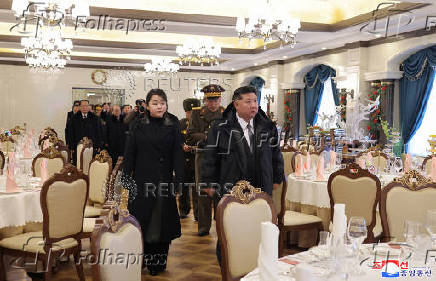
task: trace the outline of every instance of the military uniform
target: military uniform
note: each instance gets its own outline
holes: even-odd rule
[[[190,188],[195,181],[195,150],[193,149],[190,151],[184,152],[184,184],[181,190],[181,192],[178,198],[179,202],[179,213],[181,218],[186,217],[189,213],[191,208],[190,197]],[[200,104],[200,100],[191,98],[183,101],[183,105],[185,112],[192,111],[192,107],[198,107]],[[184,139],[184,143],[187,144],[187,134],[189,126],[190,120],[186,118],[180,119],[181,132]],[[198,219],[197,206],[197,196],[193,201],[194,215],[196,220]],[[195,193],[195,190],[192,191]]]
[[[203,151],[205,147],[207,135],[213,121],[220,118],[225,108],[221,107],[215,112],[210,111],[206,106],[193,108],[193,109],[188,130],[188,145],[197,146],[195,157],[195,181],[197,189],[197,192],[193,192],[193,201],[198,201],[198,210],[196,211],[194,202],[194,214],[198,219],[198,232],[200,236],[207,235],[210,231],[212,216],[212,203],[215,201],[205,193],[200,191],[200,187],[205,188],[207,186],[200,186],[201,172],[201,164],[203,157]],[[218,98],[224,90],[221,86],[212,84],[205,87],[201,90],[204,94],[205,98]]]

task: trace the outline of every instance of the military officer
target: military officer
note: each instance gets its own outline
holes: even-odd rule
[[[181,190],[179,197],[179,210],[180,218],[186,218],[189,213],[191,208],[190,197],[190,188],[195,181],[195,149],[193,146],[187,145],[187,132],[189,124],[191,118],[192,108],[200,106],[200,100],[193,98],[188,98],[183,101],[183,106],[186,116],[187,117],[180,120],[181,130],[184,140],[184,147],[183,145],[185,163],[184,170],[184,174],[185,182]],[[198,220],[198,196],[196,196],[195,188],[193,188],[193,204],[194,214],[195,220]]]
[[[197,195],[198,199],[198,235],[203,236],[208,235],[210,230],[212,217],[212,203],[215,201],[205,193],[200,190],[201,187],[199,181],[201,174],[201,163],[203,158],[207,135],[211,125],[212,121],[221,118],[224,108],[220,105],[221,101],[221,93],[225,91],[220,85],[210,84],[201,90],[204,94],[205,106],[193,108],[192,114],[188,130],[188,144],[192,146],[197,146],[195,157],[195,178],[197,189],[197,194],[193,197],[193,201]]]

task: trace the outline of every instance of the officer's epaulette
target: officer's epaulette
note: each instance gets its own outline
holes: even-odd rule
[[[192,110],[200,110],[202,108],[200,107],[192,107]]]
[[[220,107],[221,114],[222,113],[223,113],[225,109],[224,107]]]

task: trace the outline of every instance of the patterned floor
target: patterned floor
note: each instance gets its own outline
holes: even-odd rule
[[[167,270],[163,273],[157,276],[151,276],[145,271],[142,276],[143,281],[155,280],[160,281],[185,281],[216,281],[221,280],[220,268],[217,262],[215,251],[216,251],[216,234],[214,222],[211,231],[211,235],[204,237],[197,236],[197,224],[191,216],[182,220],[182,237],[176,240],[171,244],[169,254]],[[60,264],[58,272],[52,276],[52,280],[57,281],[70,281],[78,279],[73,263],[66,263]],[[86,280],[92,281],[91,268],[85,265],[85,270]],[[38,276],[32,276],[34,280],[43,280]]]

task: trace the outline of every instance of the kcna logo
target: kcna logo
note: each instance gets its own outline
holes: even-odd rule
[[[409,261],[404,261],[400,262],[399,260],[383,260],[380,262],[374,262],[372,268],[373,269],[377,269],[381,270],[381,278],[396,278],[407,277],[426,278],[423,280],[429,280],[428,278],[432,276],[432,271],[430,267],[409,267]]]

